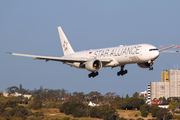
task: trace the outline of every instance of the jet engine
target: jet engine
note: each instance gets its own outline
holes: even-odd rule
[[[85,65],[85,68],[89,71],[96,72],[94,71],[99,71],[102,67],[102,62],[99,60],[96,59],[88,61]]]
[[[147,63],[138,63],[138,66],[142,68],[150,68],[150,63],[146,62]]]

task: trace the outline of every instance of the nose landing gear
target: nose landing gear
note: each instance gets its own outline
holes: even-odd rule
[[[124,70],[124,66],[125,65],[121,66],[121,70],[118,72],[117,73],[118,77],[120,75],[124,76],[123,75],[127,74],[128,71],[126,70]]]
[[[98,75],[100,74],[97,72],[93,72],[89,74],[88,75],[89,78],[93,77],[93,78]]]
[[[153,67],[152,66],[154,62],[153,60],[152,60],[148,62],[149,64],[149,70],[153,70]]]

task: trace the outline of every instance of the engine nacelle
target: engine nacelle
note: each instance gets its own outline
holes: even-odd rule
[[[96,59],[88,61],[85,65],[85,68],[89,71],[96,72],[94,71],[99,71],[102,67],[102,62],[99,60]]]
[[[150,68],[150,64],[147,62],[145,63],[138,63],[138,66],[142,68]]]

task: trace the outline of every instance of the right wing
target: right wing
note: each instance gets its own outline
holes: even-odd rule
[[[159,52],[162,52],[167,49],[174,47],[176,45],[173,45],[169,46],[159,49]]]
[[[175,50],[177,51],[163,51],[161,52],[172,53],[180,53],[180,50]]]

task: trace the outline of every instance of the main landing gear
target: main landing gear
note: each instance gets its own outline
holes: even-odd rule
[[[121,66],[121,70],[118,72],[117,73],[118,77],[120,75],[124,76],[123,75],[127,74],[128,71],[126,70],[124,70],[124,66],[125,65]]]
[[[97,72],[93,72],[89,74],[88,75],[89,78],[93,77],[93,78],[98,75],[100,74]]]

